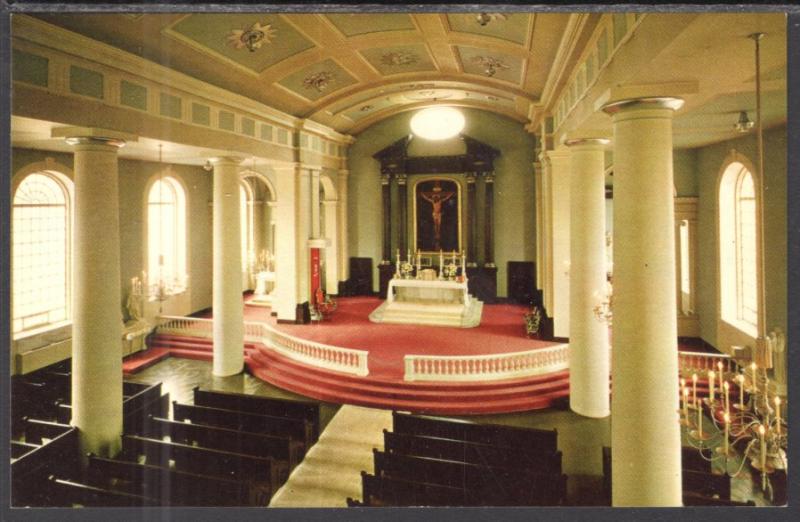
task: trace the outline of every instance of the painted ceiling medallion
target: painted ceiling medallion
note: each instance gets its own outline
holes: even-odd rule
[[[381,59],[381,63],[392,66],[398,66],[414,64],[418,62],[419,58],[415,53],[404,51],[397,52],[392,52],[382,55]]]
[[[485,76],[492,77],[497,73],[499,69],[507,69],[510,67],[502,61],[492,56],[473,56],[472,62],[480,66],[484,67]]]
[[[322,71],[311,75],[304,79],[303,84],[306,89],[310,89],[312,88],[320,92],[325,91],[331,83],[335,83],[336,79],[333,74],[327,71]]]
[[[358,109],[362,112],[367,112],[373,109],[374,107],[371,105],[365,105]]]
[[[261,25],[258,21],[247,29],[242,30],[240,29],[232,30],[227,39],[227,43],[237,49],[247,48],[251,52],[253,52],[261,47],[265,43],[270,43],[275,36],[276,32],[269,24]]]
[[[485,26],[489,23],[493,21],[500,20],[506,20],[507,16],[502,13],[480,13],[476,15],[476,22],[481,26]]]

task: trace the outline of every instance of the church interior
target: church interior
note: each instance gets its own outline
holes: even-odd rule
[[[777,12],[468,12],[280,12],[30,12],[11,15],[10,215],[10,292],[9,323],[11,507],[17,508],[234,506],[363,508],[398,506],[779,506],[787,504],[787,17]]]

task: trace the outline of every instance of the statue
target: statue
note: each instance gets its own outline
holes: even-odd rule
[[[143,320],[142,299],[142,285],[138,278],[134,277],[131,281],[131,289],[127,297],[126,308],[130,321],[137,322]]]
[[[436,180],[432,191],[419,193],[422,198],[431,203],[432,207],[432,215],[434,226],[435,249],[441,249],[441,232],[442,210],[442,204],[449,199],[456,193],[452,191],[443,192],[439,180]]]
[[[773,373],[774,379],[777,385],[785,390],[787,382],[787,374],[785,348],[785,336],[780,328],[775,328],[767,337],[767,346],[771,356],[770,358],[773,365]]]

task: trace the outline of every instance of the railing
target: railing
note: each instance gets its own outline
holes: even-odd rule
[[[721,361],[724,374],[738,371],[738,365],[735,359],[726,354],[718,354],[698,352],[682,351],[678,351],[679,365],[679,372],[682,377],[689,378],[694,373],[704,376],[709,370],[718,371],[718,365]]]
[[[539,375],[564,370],[569,367],[569,345],[561,344],[555,346],[514,353],[467,356],[445,356],[405,355],[404,360],[405,366],[404,381],[479,381],[509,379]]]
[[[279,331],[267,324],[255,322],[244,322],[244,340],[259,343],[287,357],[319,368],[361,376],[368,376],[368,351],[332,346],[301,339]],[[157,333],[209,338],[213,338],[213,323],[211,319],[171,316],[158,316],[157,321]]]
[[[156,319],[156,332],[159,333],[197,337],[209,338],[213,338],[213,321],[210,319],[176,316],[158,316]]]

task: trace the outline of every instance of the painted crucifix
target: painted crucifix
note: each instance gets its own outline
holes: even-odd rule
[[[430,191],[420,191],[420,196],[431,204],[431,215],[434,232],[434,250],[442,250],[442,245],[441,227],[442,223],[442,205],[457,193],[454,191],[443,191],[439,180],[435,180],[434,185]]]

